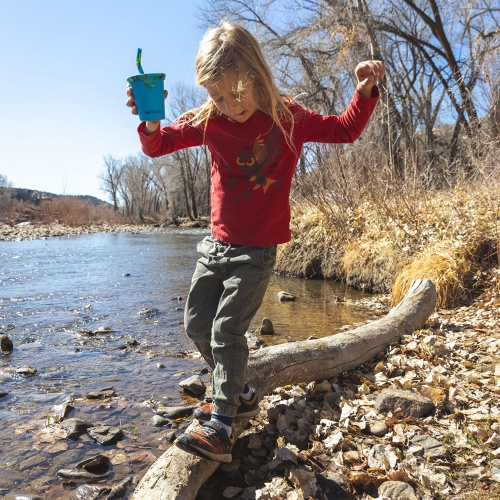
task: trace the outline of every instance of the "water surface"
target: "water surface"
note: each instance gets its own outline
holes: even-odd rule
[[[0,388],[9,394],[0,400],[0,495],[19,490],[42,494],[49,498],[73,498],[76,484],[67,484],[57,477],[57,470],[67,468],[88,457],[105,452],[113,461],[113,473],[106,484],[114,484],[127,475],[142,476],[146,469],[170,444],[163,438],[171,429],[151,427],[152,408],[146,403],[150,397],[172,406],[198,403],[180,391],[179,381],[202,371],[204,362],[184,356],[195,349],[183,331],[183,307],[197,256],[196,244],[207,231],[173,229],[158,233],[100,233],[75,237],[60,237],[34,241],[0,242],[0,332],[7,334],[14,344],[14,353],[0,356]],[[354,325],[374,317],[372,311],[348,302],[362,297],[359,293],[332,282],[293,279],[275,275],[271,280],[265,299],[252,324],[252,330],[257,330],[265,316],[273,321],[276,333],[262,338],[268,345],[315,336],[321,337],[338,332],[344,325]],[[104,447],[94,444],[86,434],[77,441],[57,440],[51,432],[51,407],[73,397],[75,410],[69,416],[85,419],[94,423],[122,427],[126,437],[116,445]],[[83,398],[88,392],[113,387],[119,397],[110,402],[89,401]],[[276,295],[283,289],[298,297],[295,302],[279,302]],[[18,374],[17,370],[25,365],[37,369],[36,375],[27,377]],[[113,331],[90,336],[81,332],[83,328],[94,332],[105,327]],[[145,309],[157,309],[157,313],[149,315],[138,314]]]

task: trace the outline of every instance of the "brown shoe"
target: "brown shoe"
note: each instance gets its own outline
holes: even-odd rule
[[[260,411],[259,403],[256,392],[254,392],[252,398],[248,401],[240,396],[240,405],[238,408],[237,413],[234,417],[252,417],[258,415]],[[201,421],[210,421],[212,412],[212,403],[206,403],[200,407],[195,409],[193,413],[195,418]]]
[[[234,436],[229,437],[223,426],[217,422],[212,420],[205,423],[201,426],[187,433],[181,435],[175,442],[177,446],[185,451],[220,462],[232,462],[232,455],[231,453],[234,442]]]

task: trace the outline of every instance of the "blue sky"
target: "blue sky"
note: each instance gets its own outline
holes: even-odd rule
[[[103,169],[103,157],[108,154],[118,158],[137,154],[140,150],[136,129],[140,121],[125,105],[126,77],[137,73],[135,62],[138,47],[142,48],[142,66],[145,72],[165,72],[167,89],[180,82],[194,86],[194,59],[203,31],[200,27],[199,10],[202,0],[0,0],[0,42],[3,66],[0,79],[2,110],[0,114],[0,174],[5,175],[14,186],[62,194],[89,194],[106,200],[97,176]]]

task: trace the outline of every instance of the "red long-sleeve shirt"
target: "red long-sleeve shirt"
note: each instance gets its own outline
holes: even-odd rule
[[[181,119],[175,123],[158,129],[151,135],[144,134],[144,122],[138,128],[143,153],[151,157],[156,157],[189,147],[207,145],[211,155],[211,227],[213,236],[223,242],[247,246],[265,246],[288,242],[291,236],[289,225],[290,219],[289,195],[293,176],[303,144],[307,142],[332,143],[351,143],[361,135],[378,101],[378,89],[374,86],[371,99],[364,97],[356,91],[347,109],[339,116],[326,116],[315,113],[294,102],[289,105],[295,119],[293,134],[294,151],[288,146],[282,133],[275,125],[269,115],[257,110],[245,123],[238,123],[223,115],[209,120],[206,126],[193,127]]]

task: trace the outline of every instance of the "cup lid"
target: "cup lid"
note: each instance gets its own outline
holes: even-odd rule
[[[148,73],[146,74],[140,74],[127,77],[127,81],[130,83],[140,81],[142,81],[147,84],[153,85],[159,80],[165,80],[166,75],[163,73]],[[153,83],[150,82],[155,82]]]

